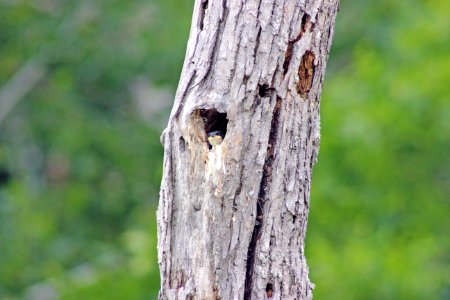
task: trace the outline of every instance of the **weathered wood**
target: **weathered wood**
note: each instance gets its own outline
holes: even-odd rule
[[[165,151],[164,168],[158,212],[158,250],[161,279],[160,299],[265,299],[267,284],[273,285],[273,299],[311,299],[313,284],[309,281],[304,252],[304,241],[309,205],[312,166],[316,160],[320,138],[320,121],[319,112],[320,94],[339,0],[268,0],[228,1],[196,0],[193,21],[185,61],[173,109],[167,127],[162,136]],[[225,135],[223,143],[212,147],[208,144],[207,133],[220,129]]]

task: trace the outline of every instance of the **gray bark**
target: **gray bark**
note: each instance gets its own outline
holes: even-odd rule
[[[158,212],[158,250],[161,279],[160,299],[265,299],[267,284],[273,285],[273,299],[311,299],[314,285],[309,281],[304,249],[304,240],[309,207],[312,168],[317,156],[320,138],[320,122],[319,111],[320,95],[339,0],[268,0],[228,1],[196,0],[191,31],[186,56],[174,105],[167,127],[162,136],[165,151],[163,175]],[[206,135],[213,130],[221,130],[225,135],[223,143],[210,148]]]

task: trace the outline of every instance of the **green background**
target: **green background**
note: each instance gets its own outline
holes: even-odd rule
[[[44,72],[40,79],[0,121],[0,299],[156,299],[159,283],[156,250],[156,225],[155,216],[162,165],[162,151],[159,136],[170,108],[183,61],[193,5],[193,0],[65,0],[0,0],[0,92],[30,61],[39,62]],[[321,103],[322,137],[319,159],[314,171],[306,250],[312,281],[316,284],[315,299],[450,299],[449,199],[450,195],[450,5],[448,0],[410,1],[387,0],[343,1],[338,17]],[[144,117],[136,95],[142,92],[149,103],[167,103]]]

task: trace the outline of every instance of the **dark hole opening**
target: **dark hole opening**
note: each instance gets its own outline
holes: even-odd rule
[[[301,25],[302,31],[303,33],[306,32],[306,27],[310,22],[311,18],[309,14],[305,13],[304,14],[302,18]]]
[[[208,0],[203,0],[201,4],[203,11],[205,11],[208,7]]]
[[[271,283],[267,283],[266,288],[266,293],[268,298],[272,298],[273,294],[273,285]]]
[[[224,139],[226,135],[227,131],[227,127],[228,121],[226,113],[221,113],[214,109],[200,109],[199,112],[202,119],[203,119],[205,132],[207,139],[211,135],[220,135]],[[208,142],[209,150],[213,146]]]
[[[262,84],[264,85],[260,85],[258,91],[258,95],[261,97],[266,97],[270,95],[270,90],[271,90],[268,85],[269,84]]]

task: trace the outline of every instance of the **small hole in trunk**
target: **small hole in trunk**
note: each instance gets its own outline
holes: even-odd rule
[[[272,299],[273,295],[273,285],[271,283],[267,283],[266,288],[266,294],[268,299]]]

